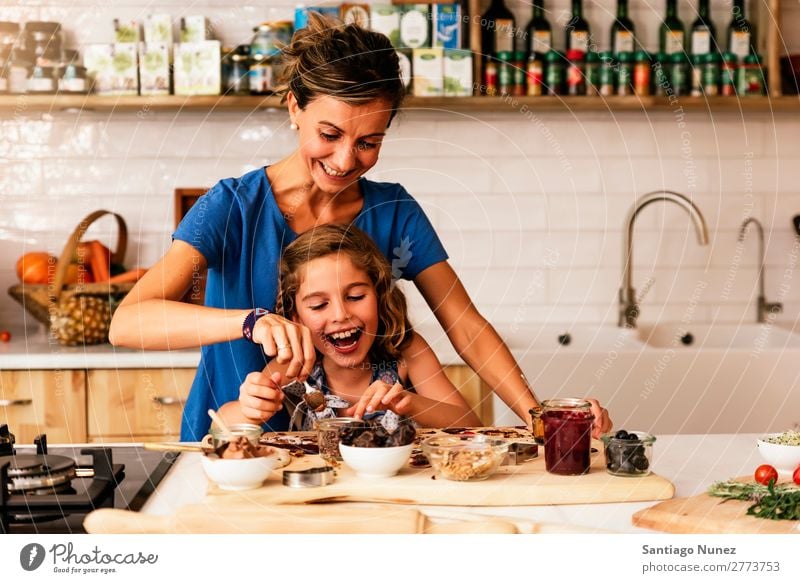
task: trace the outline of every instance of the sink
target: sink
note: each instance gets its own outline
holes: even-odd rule
[[[576,325],[568,324],[561,325],[555,324],[551,324],[544,326],[522,326],[515,329],[497,329],[511,350],[518,351],[573,352],[578,351],[584,352],[593,350],[600,352],[641,347],[641,343],[637,338],[636,331],[619,327],[583,324]]]
[[[653,347],[680,349],[684,348],[764,350],[769,349],[800,348],[800,336],[774,325],[764,324],[696,324],[667,323],[653,325],[639,324],[638,335],[640,340]]]

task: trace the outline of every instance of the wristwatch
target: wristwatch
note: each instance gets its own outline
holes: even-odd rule
[[[255,324],[260,318],[270,313],[269,310],[262,308],[256,308],[249,313],[244,320],[242,327],[242,336],[250,342],[254,342],[252,337]]]

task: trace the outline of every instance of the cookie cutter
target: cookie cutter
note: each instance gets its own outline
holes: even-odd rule
[[[295,488],[316,487],[329,485],[333,483],[335,478],[333,468],[329,466],[323,466],[321,467],[315,467],[303,470],[284,470],[283,475],[283,485]]]
[[[501,465],[517,465],[534,458],[538,457],[538,445],[534,443],[518,441],[509,444],[509,449],[507,454]]]

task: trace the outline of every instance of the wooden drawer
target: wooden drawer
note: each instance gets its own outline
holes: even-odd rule
[[[69,443],[86,441],[85,381],[86,375],[83,370],[8,370],[0,372],[0,423],[9,425],[10,430],[14,433],[18,444],[29,443],[39,434],[46,433],[49,443]]]
[[[492,426],[493,420],[492,393],[479,377],[472,369],[465,365],[452,365],[443,367],[444,372],[459,391],[472,409],[480,418],[484,426]]]
[[[118,437],[123,441],[141,440],[145,436],[154,436],[160,439],[177,439],[180,432],[180,424],[183,407],[195,375],[196,369],[139,369],[133,370],[97,369],[88,371],[87,384],[87,396],[88,436],[92,439],[99,437],[107,438]]]

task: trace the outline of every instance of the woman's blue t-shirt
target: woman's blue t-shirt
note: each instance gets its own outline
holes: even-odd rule
[[[240,177],[221,180],[195,203],[176,229],[172,237],[190,244],[204,256],[208,264],[205,304],[212,307],[232,309],[274,308],[277,293],[278,267],[283,248],[297,238],[275,201],[265,169],[259,168]],[[363,207],[352,223],[368,234],[391,263],[394,277],[412,280],[425,269],[448,258],[446,251],[420,205],[398,184],[373,182],[361,177],[359,183],[364,199]],[[240,386],[247,374],[263,369],[268,360],[259,346],[242,339],[202,347],[200,364],[183,415],[180,438],[185,441],[198,441],[207,433],[210,426],[207,410],[238,398]],[[286,430],[289,419],[282,410],[265,426],[271,430]]]

